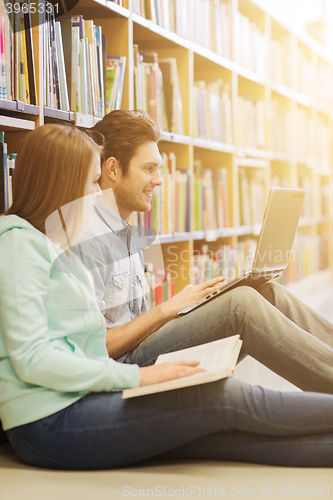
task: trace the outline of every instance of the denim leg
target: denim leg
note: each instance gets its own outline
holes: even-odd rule
[[[71,469],[99,469],[126,466],[169,451],[213,433],[237,431],[273,436],[300,436],[318,434],[318,443],[333,433],[333,396],[315,393],[282,393],[251,386],[231,377],[221,381],[122,401],[120,393],[110,393],[90,394],[60,412],[35,422],[9,430],[8,436],[14,448],[22,459],[34,466]],[[208,443],[213,447],[206,458],[225,458],[224,444],[210,439]],[[325,456],[325,465],[333,466],[333,447],[330,447],[330,453]],[[238,453],[238,460],[248,460],[248,454],[244,452],[244,457]],[[288,453],[293,454],[293,445],[288,447]]]
[[[332,449],[333,445],[333,433],[323,434],[313,434],[289,436],[272,436],[240,431],[220,431],[197,439],[164,454],[163,457],[180,459],[184,458],[237,461],[278,466],[301,467],[333,467]]]
[[[332,338],[333,326],[277,284],[263,286],[259,292],[249,287],[240,287],[220,296],[188,314],[168,323],[147,338],[127,355],[125,362],[138,364],[142,366],[153,364],[159,354],[189,347],[239,333],[243,343],[241,355],[248,354],[275,372],[303,390],[329,393],[333,393],[333,345]]]

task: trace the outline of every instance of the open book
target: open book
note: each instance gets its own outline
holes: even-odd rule
[[[125,389],[122,395],[122,399],[130,398],[155,393],[191,386],[212,382],[232,375],[238,358],[242,343],[238,335],[214,341],[208,343],[177,351],[161,355],[157,358],[156,365],[165,362],[190,361],[200,361],[199,367],[206,371],[189,376],[155,384],[134,388]]]

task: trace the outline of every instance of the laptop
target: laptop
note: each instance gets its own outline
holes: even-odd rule
[[[287,266],[289,261],[294,240],[305,197],[305,191],[300,189],[294,189],[273,187],[270,193],[267,205],[252,267],[250,271],[245,272],[225,285],[222,285],[220,289],[208,294],[199,301],[178,312],[178,315],[184,315],[188,313],[221,295],[239,286],[249,286],[256,289],[267,282],[279,276]]]

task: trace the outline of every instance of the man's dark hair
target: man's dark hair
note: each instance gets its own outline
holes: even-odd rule
[[[130,161],[135,154],[139,146],[146,142],[159,142],[161,133],[159,128],[151,118],[144,112],[140,110],[135,110],[131,111],[125,110],[114,110],[108,114],[89,131],[94,132],[98,132],[104,137],[103,152],[101,156],[102,162],[106,161],[110,157],[116,158],[119,162],[123,175],[127,173]]]

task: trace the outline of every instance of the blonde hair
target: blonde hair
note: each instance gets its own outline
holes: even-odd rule
[[[97,145],[87,134],[73,127],[53,124],[47,124],[36,129],[28,134],[23,143],[17,158],[13,178],[13,204],[5,215],[14,214],[26,220],[37,229],[45,234],[45,223],[50,215],[58,211],[63,226],[63,219],[60,211],[61,207],[67,206],[73,201],[84,197],[87,193],[87,186],[88,178],[92,164],[95,155],[101,156],[102,147]],[[80,213],[75,221],[75,234],[81,232],[84,221],[84,214]]]

